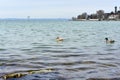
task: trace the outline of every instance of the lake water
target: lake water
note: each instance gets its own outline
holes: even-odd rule
[[[120,77],[120,22],[118,21],[79,21],[57,20],[0,20],[0,76],[2,76],[11,73],[21,72],[25,72],[31,70],[37,70],[52,69],[52,71],[50,72],[41,73],[29,74],[25,76],[19,78],[11,79],[12,80],[65,80],[85,80],[89,78],[109,78]],[[112,44],[106,44],[105,39],[103,38],[107,37],[110,39],[114,39],[116,43]],[[56,37],[59,36],[65,39],[63,42],[56,42]]]

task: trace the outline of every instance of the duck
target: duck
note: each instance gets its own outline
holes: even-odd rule
[[[57,36],[56,41],[63,41],[65,39],[58,37]]]
[[[114,43],[116,41],[114,40],[110,40],[107,38],[105,38],[107,44],[108,43]]]

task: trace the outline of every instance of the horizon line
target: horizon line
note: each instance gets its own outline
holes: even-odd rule
[[[70,18],[14,18],[10,17],[12,18],[0,18],[0,20],[5,19],[23,19],[27,20],[38,19],[65,19],[63,20],[68,19],[72,19]]]

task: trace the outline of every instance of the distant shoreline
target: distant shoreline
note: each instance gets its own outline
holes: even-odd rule
[[[99,19],[88,19],[90,20],[82,19],[73,19],[75,20],[72,19],[71,21],[99,21]],[[116,19],[118,20],[100,20],[103,21],[120,21],[120,19]]]

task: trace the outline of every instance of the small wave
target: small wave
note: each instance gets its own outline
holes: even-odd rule
[[[51,48],[53,47],[41,46],[37,46],[32,48],[39,49],[46,49]]]
[[[106,49],[106,51],[115,51],[119,49],[117,49]]]
[[[120,78],[88,78],[90,79],[86,79],[89,80],[120,80]]]
[[[102,63],[98,66],[103,67],[117,67],[117,65],[108,63]]]
[[[69,53],[69,51],[63,50],[42,50],[43,54],[44,52],[57,53]]]
[[[53,55],[53,57],[59,57],[63,58],[66,57],[64,58],[69,57],[85,57],[89,55],[87,54],[64,54],[62,55]]]
[[[21,51],[31,51],[33,49],[21,49]]]
[[[74,71],[80,71],[91,70],[92,68],[92,70],[96,68],[86,67],[79,67],[77,68],[67,69],[65,70]]]
[[[117,60],[114,58],[99,58],[99,60]]]
[[[78,65],[78,64],[96,64],[96,62],[93,61],[68,61],[68,62],[66,61],[66,62],[46,62],[46,63],[42,63],[43,65],[59,66],[60,65],[60,66],[63,65],[66,66],[69,65],[70,66],[70,65],[73,66],[73,65]],[[40,64],[41,64],[41,63]]]
[[[1,47],[0,51],[6,51],[6,49],[2,49]]]

